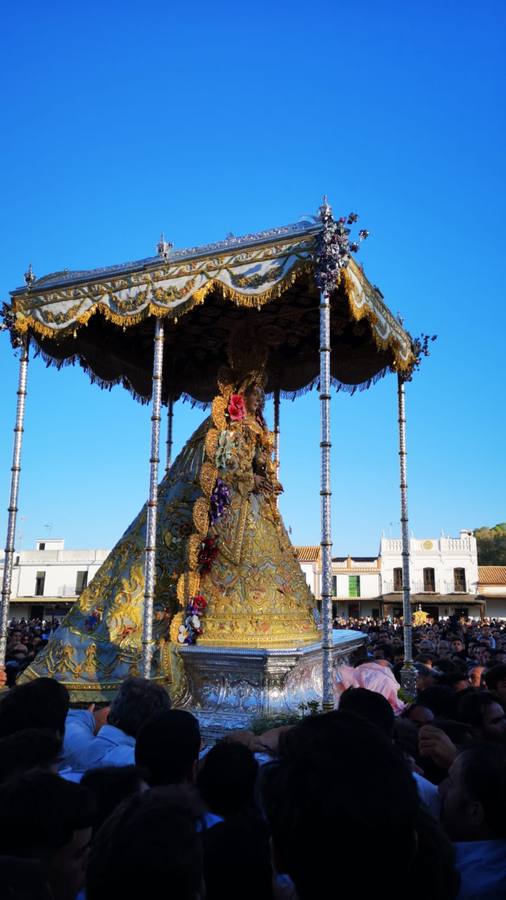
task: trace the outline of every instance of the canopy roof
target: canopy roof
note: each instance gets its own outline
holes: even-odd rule
[[[209,245],[177,251],[166,251],[154,257],[101,269],[50,274],[12,292],[13,330],[19,334],[29,333],[48,362],[59,365],[77,361],[104,387],[120,382],[141,400],[150,398],[153,348],[153,316],[166,318],[163,399],[184,395],[206,404],[215,395],[217,372],[226,361],[227,337],[240,320],[249,320],[269,350],[267,392],[276,388],[291,396],[312,386],[319,374],[319,293],[315,283],[313,258],[323,226],[318,218]],[[331,372],[335,383],[350,389],[367,386],[390,368],[408,372],[415,360],[411,338],[385,306],[380,291],[370,283],[353,259],[342,272],[331,299]]]

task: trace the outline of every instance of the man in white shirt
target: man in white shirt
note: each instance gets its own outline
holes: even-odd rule
[[[134,765],[136,737],[142,725],[153,715],[170,709],[170,701],[169,696],[162,686],[143,678],[132,677],[124,681],[112,703],[106,722],[94,736],[97,725],[96,714],[87,710],[70,711],[66,724],[64,743],[64,764],[77,772],[83,772],[92,768],[114,765]]]

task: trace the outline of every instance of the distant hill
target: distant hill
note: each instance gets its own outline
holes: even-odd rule
[[[478,562],[481,565],[506,565],[506,521],[491,527],[484,526],[474,530],[474,534],[477,540]]]

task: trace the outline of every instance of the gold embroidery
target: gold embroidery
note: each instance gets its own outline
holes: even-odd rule
[[[228,404],[226,399],[222,396],[218,396],[213,400],[211,412],[212,419],[218,430],[223,430],[227,428],[227,420],[225,415]]]
[[[187,544],[187,557],[189,570],[197,570],[198,566],[198,559],[202,544],[202,536],[199,534],[192,534],[189,538]]]
[[[213,491],[218,473],[216,468],[211,462],[204,462],[201,468],[199,480],[204,496],[209,499]]]
[[[215,428],[211,428],[207,433],[205,441],[205,448],[207,457],[213,462],[215,461],[218,444],[219,431]]]
[[[195,501],[193,509],[193,523],[198,533],[204,537],[207,535],[209,524],[209,501],[202,497]]]
[[[181,605],[185,606],[189,598],[199,594],[200,578],[197,572],[184,572],[179,577],[177,585],[177,597]]]

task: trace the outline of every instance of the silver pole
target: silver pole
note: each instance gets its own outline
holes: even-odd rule
[[[400,480],[402,553],[403,589],[403,601],[404,663],[401,673],[401,685],[406,694],[413,698],[416,694],[416,670],[413,664],[412,655],[412,617],[410,593],[410,545],[408,511],[407,494],[407,460],[406,437],[405,390],[405,382],[402,375],[398,372],[398,409]]]
[[[280,457],[280,391],[277,387],[274,392],[274,460],[276,477],[279,481]],[[276,497],[276,504],[280,503],[278,495]]]
[[[332,634],[332,558],[330,452],[331,448],[330,431],[330,300],[328,290],[321,290],[320,295],[320,378],[321,472],[321,539],[322,575],[321,603],[322,607],[322,619],[323,711],[331,711],[334,707],[332,660],[333,639]]]
[[[162,319],[157,318],[155,327],[154,348],[151,429],[151,441],[149,499],[147,505],[146,539],[145,550],[145,587],[143,617],[142,652],[141,670],[143,677],[150,678],[153,649],[152,627],[153,623],[153,610],[155,579],[157,513],[158,495],[158,472],[159,460],[162,382],[164,327]]]
[[[27,336],[23,341],[21,348],[18,382],[16,420],[14,432],[13,461],[11,471],[10,497],[8,511],[8,522],[4,561],[0,622],[0,665],[3,665],[5,661],[7,641],[9,606],[10,601],[15,542],[16,522],[18,509],[19,479],[20,481],[22,440],[23,436],[26,394],[29,340]]]
[[[165,473],[168,474],[171,465],[173,442],[173,407],[174,405],[172,396],[168,400],[167,421],[167,439],[166,444],[167,452]]]

